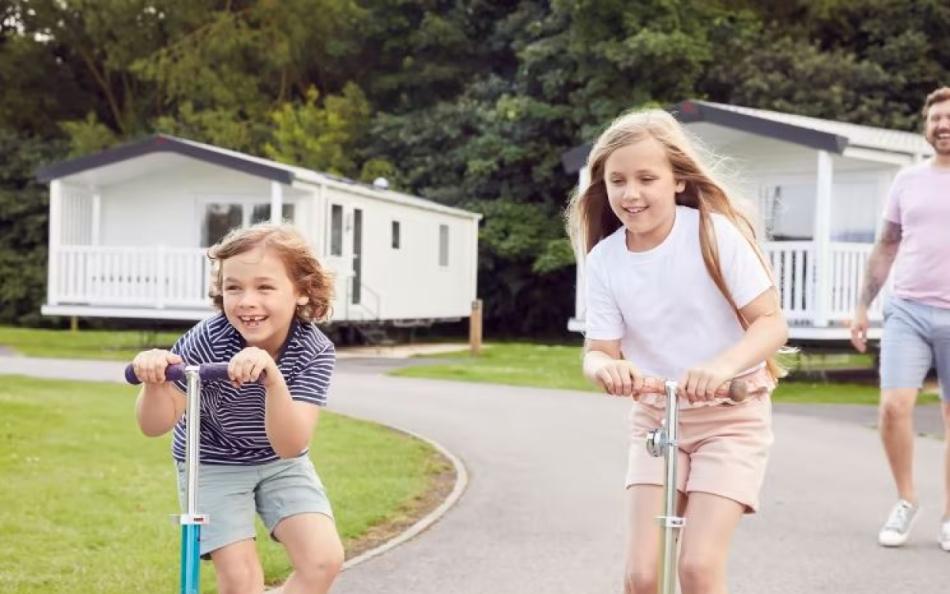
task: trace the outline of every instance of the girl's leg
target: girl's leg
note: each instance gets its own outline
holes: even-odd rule
[[[688,497],[685,514],[686,522],[683,531],[678,569],[682,594],[726,594],[726,568],[730,544],[735,530],[745,510],[743,505],[731,499],[703,492],[691,492]]]
[[[280,588],[273,591],[283,594],[323,594],[327,592],[341,569],[344,559],[344,551],[333,520],[322,513],[302,513],[285,518],[278,523],[273,531],[275,536],[285,547],[294,568],[293,572]]]
[[[656,594],[657,588],[659,555],[660,527],[657,517],[662,515],[664,487],[655,485],[633,485],[627,489],[628,527],[626,544],[624,590],[625,594]],[[680,493],[680,508],[684,500]]]
[[[217,576],[218,594],[260,594],[264,589],[264,579],[254,540],[250,539],[236,542],[217,549],[210,554]]]

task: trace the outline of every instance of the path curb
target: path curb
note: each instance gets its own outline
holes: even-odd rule
[[[425,442],[434,448],[451,462],[455,470],[456,478],[452,491],[440,505],[399,534],[376,547],[363,552],[356,556],[345,561],[343,565],[343,571],[347,570],[383,554],[400,545],[405,543],[419,535],[436,523],[459,501],[468,484],[468,472],[460,459],[445,447],[436,441],[410,430],[393,425],[381,423],[379,424],[393,429]]]

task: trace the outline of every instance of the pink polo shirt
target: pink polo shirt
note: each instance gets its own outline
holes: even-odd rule
[[[891,188],[884,214],[886,220],[901,225],[902,236],[896,261],[893,268],[894,282],[894,294],[900,297],[943,308],[950,308],[950,169],[938,169],[928,160],[902,170],[896,178]]]

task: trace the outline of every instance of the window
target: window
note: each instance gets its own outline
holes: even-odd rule
[[[332,205],[331,210],[330,243],[330,256],[342,256],[343,240],[343,209],[341,205]]]
[[[255,204],[252,211],[250,224],[253,225],[259,223],[270,221],[270,204]],[[294,205],[284,203],[282,205],[281,222],[293,222],[294,218]]]
[[[449,230],[448,225],[441,224],[443,225],[439,225],[439,266],[448,266],[449,236]]]
[[[236,228],[243,228],[261,222],[270,221],[270,203],[260,203],[249,201],[231,202],[221,201],[205,203],[204,212],[201,228],[201,246],[206,247],[216,244],[224,238],[228,232]],[[294,205],[285,203],[282,207],[282,219],[290,223],[294,222]]]
[[[212,203],[206,205],[204,219],[202,226],[202,234],[201,243],[204,248],[218,243],[231,230],[242,226],[243,215],[241,204],[230,204]]]
[[[392,226],[391,224],[392,232],[391,247],[394,249],[400,249],[400,223],[397,221],[392,221]]]

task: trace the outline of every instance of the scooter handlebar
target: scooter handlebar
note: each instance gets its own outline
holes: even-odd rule
[[[716,397],[721,398],[727,398],[735,402],[741,402],[748,398],[750,394],[749,383],[743,380],[736,379],[725,383],[716,390]],[[662,378],[651,376],[647,376],[643,378],[643,387],[639,390],[635,392],[639,395],[654,394],[666,395],[665,386],[666,380]]]
[[[202,381],[219,381],[228,379],[228,363],[206,363],[199,366],[199,376]],[[165,380],[170,382],[180,380],[185,377],[185,364],[172,364],[167,367],[165,371]],[[132,363],[126,366],[124,373],[126,381],[130,384],[137,385],[142,383],[136,375]]]

